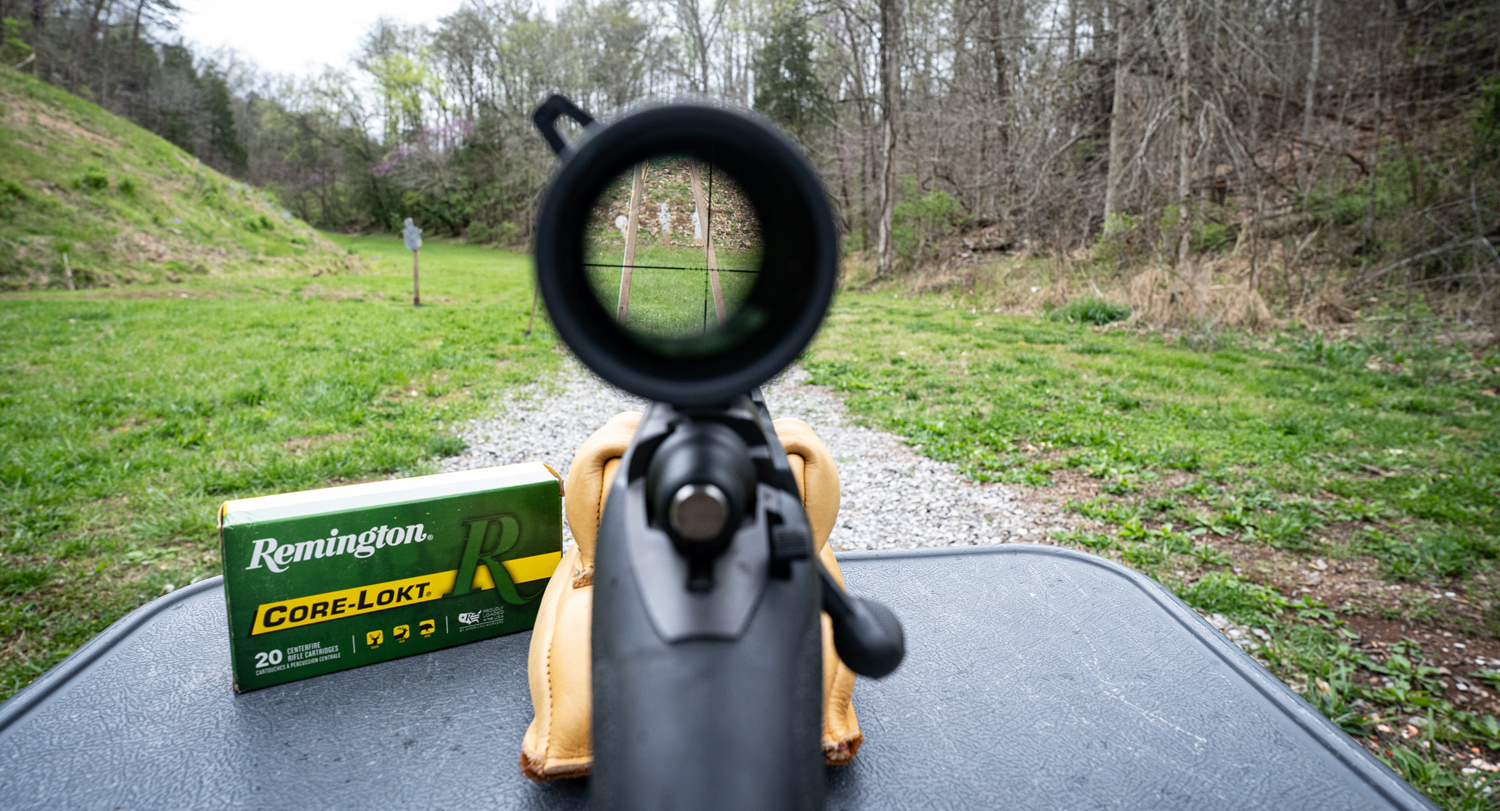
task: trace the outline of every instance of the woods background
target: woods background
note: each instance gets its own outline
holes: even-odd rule
[[[920,289],[951,288],[992,295],[997,305],[1047,306],[1084,291],[1122,299],[1157,323],[1246,324],[1290,317],[1326,325],[1382,309],[1491,326],[1500,318],[1500,216],[1500,5],[1474,0],[575,0],[549,10],[524,2],[471,0],[431,29],[381,21],[367,33],[350,69],[296,77],[264,74],[232,52],[195,53],[172,34],[180,11],[170,0],[0,0],[4,60],[146,126],[222,171],[269,190],[308,223],[335,230],[393,230],[409,215],[431,232],[515,247],[525,245],[552,161],[528,114],[550,92],[563,92],[603,117],[646,100],[701,94],[756,108],[784,125],[813,157],[837,206],[854,284],[896,279]]]

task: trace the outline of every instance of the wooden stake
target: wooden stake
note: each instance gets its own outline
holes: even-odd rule
[[[419,251],[413,251],[414,267],[413,274],[414,296],[414,306],[420,306],[419,285],[419,258],[418,260]]]
[[[702,230],[711,291],[714,302],[716,315],[720,324],[726,320],[725,306],[717,266],[716,254],[713,246],[709,218],[710,211],[707,204],[701,182],[699,164],[695,160],[691,165],[691,187],[699,224]]]
[[[65,267],[65,274],[67,286],[69,290],[76,290],[72,271],[71,270],[68,254],[66,252],[62,254]]]
[[[637,233],[639,225],[639,210],[644,191],[644,164],[638,164],[633,174],[631,198],[625,237],[625,246],[617,309],[617,320],[622,323],[626,322],[628,309],[631,279],[633,271]]]
[[[533,298],[530,314],[528,321],[528,327],[523,337],[530,337],[533,329],[534,323],[535,310],[538,298],[539,288],[539,284],[534,283]]]

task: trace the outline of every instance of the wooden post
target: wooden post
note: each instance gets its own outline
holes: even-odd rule
[[[625,246],[617,309],[617,320],[622,323],[626,322],[628,309],[631,279],[633,271],[637,234],[639,225],[640,204],[644,193],[644,164],[638,164],[633,174],[632,187],[625,237]]]
[[[538,298],[539,288],[539,284],[534,282],[533,297],[530,314],[528,321],[528,327],[523,337],[530,337],[533,329],[535,310]]]
[[[419,285],[419,259],[418,254],[422,245],[421,236],[421,229],[414,225],[413,219],[408,217],[405,221],[402,231],[402,235],[404,247],[413,252],[413,306],[420,306]]]
[[[725,309],[708,215],[710,211],[703,190],[700,175],[699,162],[693,161],[691,165],[691,187],[699,223],[704,236],[703,243],[705,250],[711,291],[714,302],[716,315],[719,322],[723,323],[726,319]]]
[[[65,273],[66,283],[69,290],[76,290],[73,274],[71,270],[68,253],[65,252],[62,254],[65,267]]]

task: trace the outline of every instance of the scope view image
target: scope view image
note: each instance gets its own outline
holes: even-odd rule
[[[635,332],[659,337],[680,338],[703,334],[735,314],[757,280],[763,255],[759,217],[736,183],[713,164],[674,155],[645,162],[614,179],[597,202],[587,232],[584,256],[590,282],[602,305]]]

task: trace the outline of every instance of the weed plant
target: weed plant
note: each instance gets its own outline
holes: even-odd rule
[[[1084,324],[1098,326],[1125,320],[1131,315],[1131,309],[1127,305],[1111,303],[1096,297],[1084,297],[1073,300],[1062,306],[1052,310],[1048,315],[1050,320],[1076,324]],[[1091,344],[1105,352],[1103,344]]]

